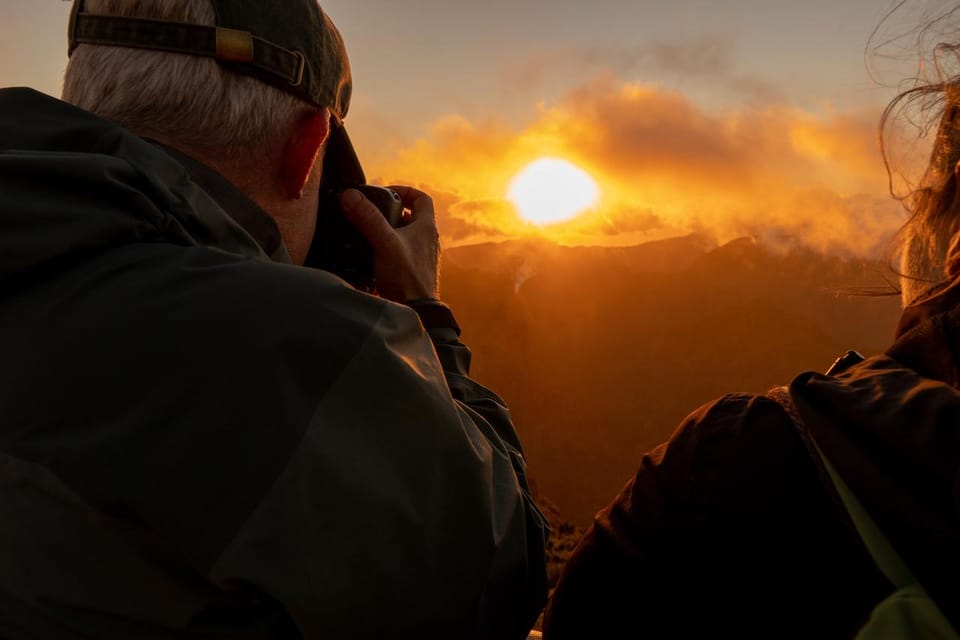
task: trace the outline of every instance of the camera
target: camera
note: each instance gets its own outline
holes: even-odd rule
[[[341,123],[332,121],[325,153],[316,228],[305,265],[330,272],[340,277],[359,290],[371,293],[376,292],[376,283],[373,269],[373,251],[369,244],[345,217],[340,204],[340,196],[346,189],[356,189],[375,205],[392,227],[400,227],[403,221],[404,206],[398,194],[387,188],[366,184],[366,178],[352,145]]]

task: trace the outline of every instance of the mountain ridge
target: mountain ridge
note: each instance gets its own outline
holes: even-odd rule
[[[746,237],[715,247],[701,236],[688,236],[631,247],[564,247],[543,242],[517,241],[454,248],[445,253],[443,297],[453,306],[474,355],[474,376],[504,397],[512,411],[526,449],[531,475],[564,516],[581,525],[589,522],[594,512],[608,503],[636,469],[644,453],[666,439],[689,412],[724,393],[738,391],[762,393],[806,370],[825,370],[837,355],[853,347],[868,355],[881,352],[890,344],[900,309],[897,297],[853,297],[847,291],[883,282],[884,267],[880,262],[828,256],[806,250],[778,251]]]

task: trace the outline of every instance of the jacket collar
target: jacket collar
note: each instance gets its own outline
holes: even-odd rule
[[[960,388],[960,294],[960,278],[934,289],[927,295],[905,309],[896,332],[897,342],[886,352],[890,356],[926,377],[945,382],[956,388]]]
[[[176,149],[155,141],[151,141],[183,166],[186,170],[191,180],[217,202],[224,211],[252,237],[266,254],[275,262],[291,263],[291,259],[286,248],[275,220],[221,174],[207,165]]]

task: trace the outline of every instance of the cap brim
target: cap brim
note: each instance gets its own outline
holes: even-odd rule
[[[366,183],[366,177],[355,150],[341,120],[334,116],[330,122],[330,130],[326,145],[323,169],[323,185],[337,192]]]

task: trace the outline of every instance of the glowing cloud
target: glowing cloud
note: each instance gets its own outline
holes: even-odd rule
[[[706,233],[720,242],[747,235],[844,254],[874,254],[904,221],[903,210],[888,195],[887,177],[876,143],[876,128],[882,108],[840,113],[827,105],[813,111],[778,103],[762,105],[752,103],[723,111],[707,111],[682,94],[647,85],[626,83],[604,74],[554,104],[541,105],[529,125],[519,131],[498,121],[473,122],[455,115],[439,121],[429,135],[379,163],[374,170],[386,181],[415,183],[433,193],[443,194],[438,203],[439,220],[446,245],[535,234],[566,244],[624,245],[693,232]],[[516,175],[533,162],[542,157],[565,158],[594,178],[604,198],[592,208],[563,222],[540,227],[522,218],[505,195]]]

